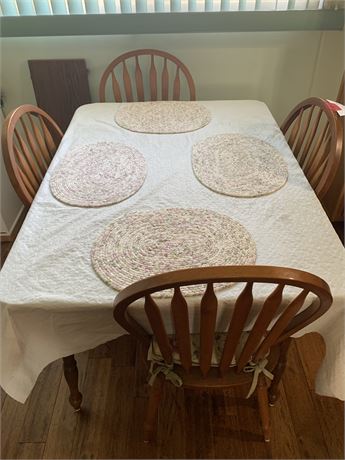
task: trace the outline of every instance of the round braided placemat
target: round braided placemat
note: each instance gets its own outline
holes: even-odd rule
[[[58,200],[71,205],[83,207],[97,207],[117,203],[126,199],[138,191],[143,184],[147,173],[146,163],[142,154],[134,148],[120,143],[104,142],[75,147],[68,156],[54,172],[50,180],[50,188],[52,193]]]
[[[248,231],[239,223],[224,215],[210,210],[169,208],[160,210],[145,212],[133,212],[119,217],[106,227],[93,246],[91,257],[93,267],[102,280],[115,289],[120,290],[141,279],[161,273],[174,270],[207,266],[254,264],[256,259],[256,245]],[[200,294],[203,290],[203,286],[191,286],[184,289],[184,293],[188,295]],[[170,296],[171,292],[163,290],[160,296]]]
[[[278,190],[286,183],[288,175],[287,165],[277,150],[271,145],[260,139],[240,134],[220,134],[206,139],[194,145],[192,153],[192,164],[195,175],[200,182],[212,190],[222,194],[240,197],[254,197],[269,194]]]
[[[131,103],[121,106],[115,116],[115,120],[118,125],[126,129],[137,132],[157,134],[170,134],[187,132],[196,130],[202,128],[210,122],[211,116],[207,108],[197,102],[181,101],[158,101],[156,102],[149,102]]]

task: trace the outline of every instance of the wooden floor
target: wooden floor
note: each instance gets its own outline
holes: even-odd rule
[[[88,352],[78,355],[81,387],[84,397],[82,413],[74,413],[68,402],[68,389],[62,374],[60,361],[54,362],[44,370],[27,402],[23,406],[6,395],[2,398],[1,458],[52,459],[167,458],[199,458],[326,459],[344,458],[344,430],[343,404],[338,400],[314,395],[313,386],[315,373],[321,361],[324,350],[322,339],[316,334],[311,334],[292,342],[288,360],[288,367],[281,386],[281,400],[270,410],[273,430],[271,444],[262,442],[262,434],[255,400],[237,400],[239,392],[221,392],[211,395],[185,392],[168,384],[160,409],[158,439],[152,446],[142,442],[142,429],[147,396],[147,386],[140,352],[131,338],[127,336]]]
[[[158,438],[156,443],[148,445],[142,442],[142,429],[147,398],[146,374],[140,349],[130,337],[126,336],[87,352],[77,355],[80,377],[80,388],[84,397],[82,413],[74,413],[68,402],[68,389],[62,374],[61,360],[54,362],[44,370],[27,402],[23,405],[13,400],[1,390],[1,459],[30,459],[190,458],[303,459],[344,459],[344,404],[337,399],[317,396],[313,390],[315,374],[320,365],[324,352],[323,340],[316,334],[310,334],[292,342],[289,352],[287,369],[281,384],[281,397],[276,406],[270,409],[272,425],[272,441],[268,444],[264,443],[255,400],[242,400],[239,390],[216,393],[211,395],[186,392],[167,384],[160,410]],[[7,251],[10,247],[1,245]],[[5,258],[4,250],[1,259]]]

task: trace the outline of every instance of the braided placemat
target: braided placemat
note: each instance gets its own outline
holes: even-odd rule
[[[97,207],[117,203],[126,199],[138,191],[143,184],[146,176],[147,169],[145,160],[142,154],[134,148],[120,143],[100,142],[74,148],[53,173],[50,182],[50,188],[52,193],[58,200],[71,205],[83,207]]]
[[[187,132],[196,130],[202,128],[210,122],[211,118],[209,110],[205,107],[197,102],[181,101],[158,101],[156,102],[148,102],[132,103],[124,105],[118,110],[115,116],[115,120],[118,125],[126,129],[137,132],[157,134],[170,134]]]
[[[119,217],[106,227],[93,246],[91,257],[93,267],[102,280],[115,289],[120,290],[137,281],[150,276],[169,271],[188,268],[208,266],[254,264],[256,259],[256,245],[248,231],[239,223],[224,215],[210,210],[170,208],[166,209],[144,212],[133,212]],[[184,294],[191,295],[199,294],[204,291],[204,286],[193,286],[184,288]],[[163,290],[160,296],[171,296],[171,292]]]
[[[269,194],[278,190],[286,183],[288,175],[287,165],[277,150],[271,145],[260,139],[240,134],[220,134],[206,139],[194,145],[192,153],[192,164],[195,175],[200,182],[212,190],[222,194],[240,197],[254,197]]]

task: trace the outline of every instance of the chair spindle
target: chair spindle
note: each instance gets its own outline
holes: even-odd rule
[[[168,364],[172,364],[172,347],[165,329],[163,320],[162,319],[160,311],[157,305],[150,295],[145,295],[145,301],[144,308],[148,318],[154,334],[155,335],[161,352],[164,359]]]
[[[175,287],[174,292],[171,303],[171,309],[175,332],[177,344],[178,351],[180,356],[181,363],[183,368],[188,372],[192,365],[191,347],[190,340],[189,320],[188,313],[188,306],[186,301],[181,292],[180,287]]]
[[[180,78],[179,73],[180,69],[181,68],[177,67],[173,87],[173,99],[175,100],[179,100],[180,98]]]
[[[137,97],[140,102],[144,101],[144,91],[143,78],[138,56],[135,56],[135,60],[136,64],[135,69],[135,74],[137,93]]]
[[[304,289],[286,308],[284,312],[280,316],[268,334],[259,347],[254,357],[255,362],[264,357],[268,351],[271,345],[276,342],[279,337],[285,329],[289,324],[291,320],[298,312],[302,306],[309,292],[308,290]]]
[[[238,297],[236,301],[234,309],[229,326],[219,367],[219,371],[221,376],[227,371],[233,359],[241,335],[253,303],[253,296],[252,292],[253,282],[248,282]]]
[[[204,294],[201,300],[200,311],[200,368],[203,375],[206,376],[211,366],[212,353],[213,349],[215,327],[216,323],[218,301],[214,292],[213,283],[208,283]]]
[[[114,94],[115,102],[122,102],[122,99],[120,87],[115,75],[115,73],[113,70],[111,73],[111,78],[113,94]]]
[[[37,152],[38,153],[37,158],[36,158],[39,163],[41,168],[42,168],[42,174],[44,175],[49,165],[51,160],[49,152],[45,143],[44,138],[41,132],[32,116],[29,114],[29,119],[32,130],[33,133],[38,145],[40,154]],[[36,116],[36,120],[37,122],[37,118]]]
[[[274,314],[278,309],[281,303],[284,284],[278,284],[274,291],[269,295],[265,301],[252,329],[247,339],[244,347],[240,355],[237,365],[237,371],[241,372],[245,366],[250,360],[257,347],[264,336]]]
[[[167,66],[167,60],[168,59],[164,58],[164,63],[162,73],[162,100],[168,100],[169,86],[169,76]]]
[[[155,65],[154,59],[154,55],[152,53],[151,55],[151,62],[149,74],[150,78],[150,82],[151,98],[152,101],[156,101],[157,99],[157,71]]]
[[[15,145],[15,150],[17,157],[17,161],[21,168],[24,173],[27,174],[29,180],[33,188],[36,190],[38,189],[41,178],[34,163],[32,156],[25,142],[20,135],[16,129],[15,131],[15,135],[21,150]]]
[[[129,73],[127,68],[126,61],[123,61],[123,79],[124,83],[125,91],[127,102],[133,102],[133,98],[132,87]]]

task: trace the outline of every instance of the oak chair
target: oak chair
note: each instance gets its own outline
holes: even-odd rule
[[[119,56],[108,65],[101,78],[99,89],[99,98],[100,102],[106,102],[106,86],[109,85],[115,102],[128,102],[150,100],[148,101],[165,100],[180,100],[181,96],[181,84],[185,83],[189,93],[189,100],[196,100],[194,81],[186,65],[173,55],[163,51],[152,49],[137,49],[123,54]],[[149,86],[149,97],[145,97],[145,87]]]
[[[6,118],[3,125],[2,136],[2,148],[5,166],[11,182],[17,194],[25,206],[30,206],[63,136],[62,131],[52,118],[44,110],[32,105],[22,105],[11,112]]]
[[[151,355],[154,347],[158,348],[160,359],[153,364],[153,384],[150,393],[144,431],[145,441],[154,440],[158,408],[162,393],[164,376],[187,389],[220,389],[242,385],[256,393],[264,434],[265,441],[270,441],[269,404],[273,406],[278,396],[278,385],[285,367],[286,359],[290,336],[319,317],[328,310],[332,302],[332,298],[329,287],[325,281],[315,275],[295,269],[267,266],[225,266],[181,270],[162,274],[139,281],[121,291],[114,300],[114,319],[125,329],[150,349]],[[185,285],[207,284],[200,305],[200,345],[198,363],[192,363],[191,331],[189,326],[187,302],[180,288]],[[214,290],[214,283],[246,283],[233,305],[233,313],[229,310],[228,326],[227,333],[215,334],[218,302]],[[168,335],[159,304],[153,299],[152,294],[170,288],[174,289],[170,310],[174,331],[173,335]],[[153,332],[145,330],[131,315],[128,308],[135,300],[145,298],[144,309]],[[260,307],[254,304],[254,294],[253,287],[262,283],[275,285]],[[284,288],[292,286],[299,288],[292,301],[284,304]],[[221,336],[223,340],[218,362],[212,363],[216,336]],[[248,318],[254,316],[255,321],[249,332],[245,333]],[[270,387],[266,376],[273,378]],[[308,293],[314,294],[313,298],[307,297]],[[242,341],[241,350],[237,349]],[[236,355],[235,365],[232,361]]]
[[[342,121],[336,112],[332,111],[327,101],[320,98],[313,97],[305,100],[298,104],[289,114],[281,126],[281,130],[285,136],[290,147],[301,167],[311,186],[320,200],[323,198],[331,186],[339,166],[341,158],[343,139]]]
[[[344,204],[345,195],[344,172],[342,175],[342,187],[340,187],[338,198],[336,199],[336,203],[332,213],[331,218],[332,222],[344,222],[344,210],[345,202]],[[341,104],[345,105],[344,88],[345,90],[345,71],[342,76],[341,82],[339,88],[336,101],[341,103]],[[344,131],[343,132],[343,153],[342,158],[344,161],[344,146],[345,148],[344,139]],[[344,129],[344,123],[342,123],[342,128]]]

